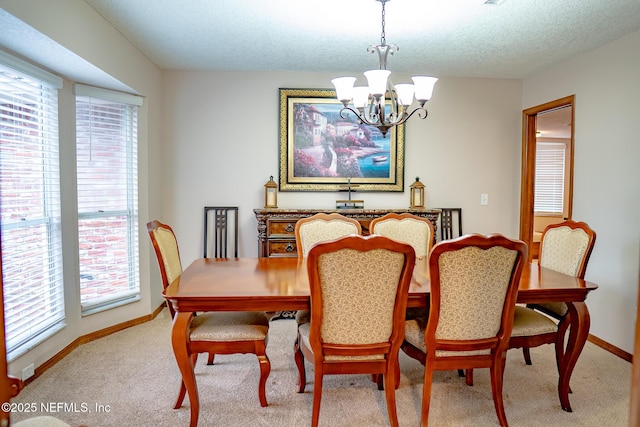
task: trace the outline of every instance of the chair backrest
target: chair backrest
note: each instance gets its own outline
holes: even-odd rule
[[[163,287],[164,290],[174,280],[181,275],[182,269],[177,240],[171,227],[156,220],[147,223],[147,230],[151,240],[157,258]],[[172,318],[175,313],[171,304],[168,304]]]
[[[414,249],[418,259],[428,256],[433,244],[434,234],[434,228],[432,223],[428,219],[419,217],[409,213],[404,213],[400,214],[394,213],[390,213],[370,221],[370,233],[381,235],[405,243],[410,244]]]
[[[208,240],[210,233],[213,238],[213,258],[228,258],[229,254],[233,253],[233,257],[238,258],[238,207],[218,207],[204,206],[204,228],[203,257],[208,258],[209,242]],[[214,227],[210,227],[210,221]]]
[[[595,244],[596,234],[586,223],[568,220],[563,222],[547,226],[543,232],[540,245],[540,257],[539,262],[542,267],[548,268],[565,274],[583,279],[586,271],[588,261]]]
[[[324,213],[320,213],[298,220],[295,226],[295,233],[298,258],[306,258],[311,248],[318,243],[332,240],[353,234],[361,235],[362,231],[361,225],[357,220],[335,213],[328,214]]]
[[[440,217],[440,229],[441,241],[455,238],[463,235],[462,228],[462,223],[461,208],[440,208],[441,212]]]
[[[310,286],[311,304],[310,344],[317,360],[360,358],[366,357],[382,358],[391,351],[397,353],[404,336],[404,326],[408,292],[415,262],[415,252],[411,246],[382,236],[365,236],[353,235],[336,240],[315,245],[308,254],[307,265]]]
[[[472,234],[458,238],[438,243],[433,247],[429,260],[431,294],[429,318],[425,334],[425,342],[428,349],[433,350],[438,357],[450,354],[461,355],[488,354],[497,351],[506,350],[511,333],[518,287],[524,263],[527,259],[527,246],[523,241],[509,239],[499,234],[487,236]]]

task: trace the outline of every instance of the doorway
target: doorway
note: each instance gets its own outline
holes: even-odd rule
[[[548,224],[572,218],[573,167],[574,141],[574,95],[566,97],[524,110],[523,115],[522,162],[520,220],[520,234],[519,238],[529,246],[529,261],[538,256],[539,248],[539,237],[542,230]],[[551,141],[566,143],[564,176],[562,189],[564,202],[562,212],[536,212],[536,163],[538,141]]]

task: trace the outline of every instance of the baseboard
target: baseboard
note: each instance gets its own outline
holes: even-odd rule
[[[589,333],[588,341],[619,357],[626,361],[632,363],[633,355],[605,341]]]
[[[29,384],[47,370],[70,354],[73,350],[81,345],[131,327],[153,320],[167,304],[163,303],[150,314],[99,330],[86,335],[80,336],[41,365],[36,368],[33,376],[23,382],[24,387]]]

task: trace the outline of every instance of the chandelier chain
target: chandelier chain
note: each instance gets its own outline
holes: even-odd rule
[[[385,4],[387,0],[380,0],[382,4],[381,23],[382,30],[381,33],[381,45],[384,46],[386,45],[385,24],[385,14],[386,16],[385,9]]]

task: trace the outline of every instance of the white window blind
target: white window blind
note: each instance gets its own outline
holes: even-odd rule
[[[535,187],[534,212],[539,213],[563,214],[564,208],[565,156],[566,146],[564,143],[552,142],[538,142],[536,145],[536,164]]]
[[[63,327],[65,321],[64,290],[62,268],[59,167],[58,118],[58,90],[62,84],[61,79],[0,51],[0,217],[2,244],[2,265],[7,352],[9,361],[25,352]]]
[[[137,120],[137,106],[142,98],[135,96],[76,84],[76,128],[78,223],[81,304],[83,314],[87,314],[117,305],[138,300],[140,292],[138,265],[138,243]]]

